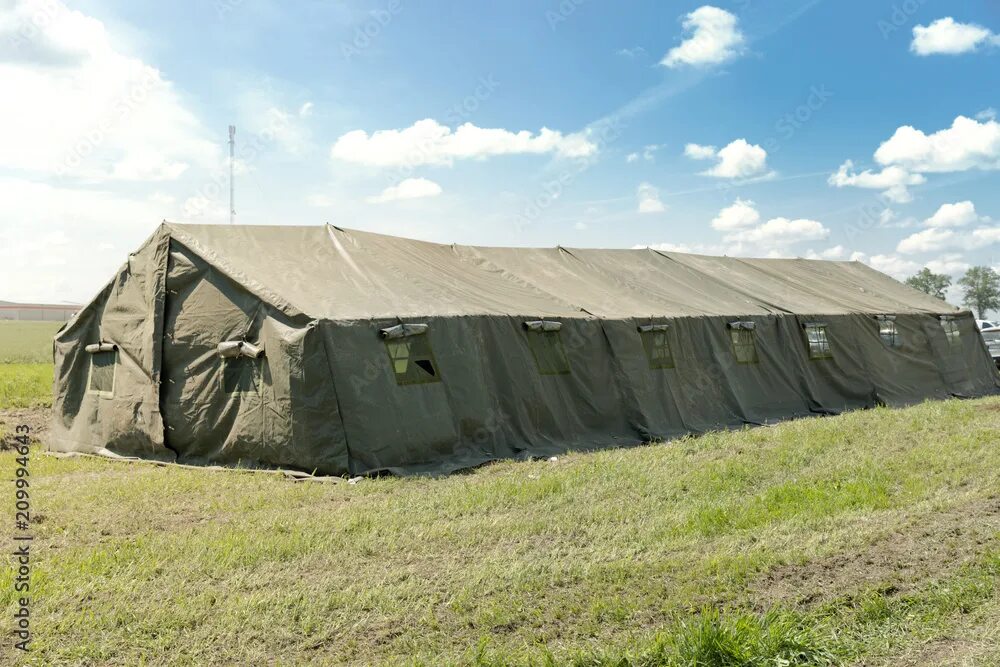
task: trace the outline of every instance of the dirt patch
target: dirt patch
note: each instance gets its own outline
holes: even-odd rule
[[[997,541],[997,534],[1000,529],[1000,497],[993,497],[938,513],[912,517],[909,521],[865,547],[823,557],[801,564],[782,565],[772,569],[751,584],[750,589],[760,608],[765,609],[777,604],[793,604],[808,607],[869,587],[879,587],[888,595],[904,594],[930,579],[938,579],[972,561],[992,543]]]
[[[13,409],[0,411],[0,450],[11,449],[14,443],[14,439],[17,435],[16,428],[21,425],[27,425],[30,429],[30,436],[33,444],[43,440],[48,428],[51,411],[47,408],[27,408],[25,409]]]

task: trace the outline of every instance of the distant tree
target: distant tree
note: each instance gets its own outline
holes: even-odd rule
[[[964,293],[963,304],[972,309],[978,314],[979,319],[984,319],[987,311],[1000,309],[1000,275],[990,267],[982,266],[976,266],[969,269],[958,282]]]
[[[906,279],[905,283],[911,287],[938,298],[944,300],[945,296],[945,291],[951,284],[951,279],[948,275],[934,273],[925,267],[916,274]]]

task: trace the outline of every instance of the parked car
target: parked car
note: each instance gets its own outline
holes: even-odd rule
[[[1000,323],[995,322],[986,320],[976,320],[977,327],[982,331],[983,330],[1000,326]]]
[[[1000,327],[992,327],[981,330],[981,334],[992,357],[998,368],[1000,368]]]

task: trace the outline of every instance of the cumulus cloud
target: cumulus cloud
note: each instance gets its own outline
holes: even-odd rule
[[[154,67],[117,49],[103,23],[55,0],[21,0],[0,7],[0,77],[9,93],[0,111],[0,168],[84,178],[93,181],[115,180],[150,181],[175,179],[193,166],[214,167],[222,154],[217,143],[183,102],[172,84]]]
[[[843,258],[846,254],[846,250],[842,245],[838,245],[823,250],[818,253],[812,250],[807,251],[804,257],[807,259],[830,260],[838,260]]]
[[[991,170],[1000,169],[1000,123],[995,120],[978,121],[959,115],[950,128],[940,130],[929,135],[911,126],[900,126],[891,138],[881,144],[875,153],[876,162],[883,165],[895,165],[911,172],[927,173],[936,172],[956,172],[974,169]]]
[[[897,252],[905,254],[912,254],[935,251],[943,247],[951,246],[956,240],[956,235],[951,229],[929,228],[913,234],[901,240],[897,246]]]
[[[597,153],[597,144],[590,140],[586,133],[565,134],[543,127],[536,135],[528,131],[511,132],[505,129],[481,128],[467,122],[454,130],[431,119],[423,119],[406,128],[375,131],[370,135],[363,130],[353,130],[339,137],[331,148],[331,156],[335,159],[353,163],[383,167],[431,165],[452,165],[456,159],[486,159],[493,156],[517,154],[553,154],[564,157],[586,157]]]
[[[709,146],[690,143],[685,146],[685,155],[690,158],[701,160],[714,159],[718,161],[715,166],[700,174],[719,178],[740,179],[750,178],[768,175],[766,161],[768,152],[759,145],[750,144],[743,138],[735,140],[720,150],[716,150],[714,146]]]
[[[924,221],[924,226],[929,227],[937,227],[941,228],[950,227],[961,227],[978,221],[979,217],[976,212],[974,204],[968,200],[951,204],[944,204],[930,217]]]
[[[963,274],[970,268],[970,264],[966,262],[961,254],[952,253],[943,255],[935,259],[926,262],[925,266],[933,272],[953,276],[958,276]]]
[[[442,192],[440,185],[426,178],[407,178],[396,185],[385,188],[379,195],[366,198],[366,202],[378,204],[393,201],[439,196]]]
[[[904,279],[920,269],[921,265],[913,261],[898,256],[894,254],[878,254],[866,259],[862,257],[857,261],[863,261],[878,271],[885,273],[899,280]]]
[[[644,182],[639,185],[637,190],[638,204],[637,209],[639,213],[659,213],[665,211],[666,207],[660,199],[658,189],[648,183]]]
[[[1000,35],[993,34],[990,30],[976,24],[967,24],[956,22],[951,16],[936,20],[927,26],[918,25],[913,28],[913,39],[910,46],[912,52],[923,57],[934,54],[955,55],[974,51],[983,46],[991,44],[995,45],[1000,44]]]
[[[905,169],[895,166],[884,167],[879,173],[868,170],[860,172],[854,172],[854,166],[852,160],[847,160],[828,179],[829,184],[838,188],[849,186],[862,188],[883,190],[886,198],[896,203],[907,203],[912,201],[912,194],[908,191],[909,186],[923,184],[927,179],[922,175],[909,173]]]
[[[685,145],[684,153],[688,158],[702,160],[714,158],[718,151],[715,146],[707,145],[702,145],[694,143],[689,143]]]
[[[724,240],[728,242],[742,242],[776,248],[783,247],[806,241],[822,240],[829,236],[830,231],[818,221],[807,219],[796,219],[792,220],[782,217],[771,219],[759,226],[749,229],[734,232],[725,236]]]
[[[669,50],[660,62],[663,66],[674,68],[686,65],[695,66],[718,65],[733,59],[742,53],[745,39],[738,27],[738,19],[734,14],[713,6],[705,5],[686,15],[683,22],[686,37],[679,45]]]
[[[838,187],[850,186],[883,190],[886,197],[895,202],[906,203],[913,199],[907,187],[927,182],[924,174],[967,171],[972,169],[989,170],[1000,169],[1000,124],[990,115],[983,115],[979,121],[962,116],[957,116],[950,127],[928,134],[911,126],[900,126],[890,138],[882,143],[874,153],[875,160],[883,169],[878,172],[869,170],[852,174],[853,164],[849,159],[827,180],[830,185]]]
[[[730,231],[752,227],[760,222],[760,214],[756,209],[753,201],[738,199],[733,204],[721,210],[717,216],[710,223],[712,228],[721,231]]]

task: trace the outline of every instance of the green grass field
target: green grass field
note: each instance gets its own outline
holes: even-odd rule
[[[0,320],[0,364],[52,364],[52,339],[63,323],[54,322],[7,321]]]
[[[53,372],[52,359],[52,338],[62,323],[41,322],[0,321],[0,409],[24,408],[51,405]]]
[[[291,482],[272,475],[33,455],[31,471],[35,540],[33,661],[37,664],[283,664],[678,665],[999,665],[1000,652],[1000,398],[929,403],[905,410],[879,409],[683,440],[661,445],[560,457],[557,462],[501,463],[446,478],[371,479],[352,484]],[[13,614],[10,560],[0,568],[0,609],[5,620]],[[0,454],[3,477],[11,477],[13,453]]]

